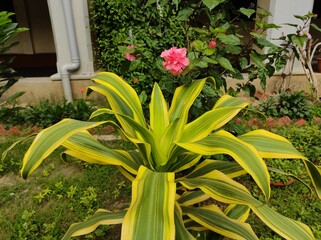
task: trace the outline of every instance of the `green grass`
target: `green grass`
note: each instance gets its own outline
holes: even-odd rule
[[[115,210],[129,206],[130,198],[130,186],[129,181],[122,176],[114,166],[106,166],[90,165],[71,160],[67,162],[60,160],[59,155],[63,149],[56,150],[35,173],[28,178],[28,180],[24,180],[19,176],[20,160],[31,141],[24,143],[9,153],[5,161],[2,165],[2,171],[0,175],[0,239],[24,239],[28,240],[39,239],[60,239],[72,223],[81,221],[90,216],[99,208],[103,208],[111,210]],[[85,238],[100,239],[119,239],[119,227],[102,227],[97,230]],[[6,142],[1,144],[1,152],[13,142],[18,137],[9,137]],[[118,141],[111,144],[114,145],[119,145]]]

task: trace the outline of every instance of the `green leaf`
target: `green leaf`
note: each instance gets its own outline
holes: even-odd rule
[[[223,42],[222,43],[229,45],[240,45],[241,43],[240,39],[235,35],[232,35],[218,34],[217,37],[219,39]]]
[[[208,97],[212,97],[216,96],[216,92],[215,91],[210,85],[206,84],[205,84],[202,90],[203,93]]]
[[[264,65],[262,60],[261,58],[256,52],[252,52],[250,55],[251,60],[260,68],[265,69],[265,65]]]
[[[250,208],[247,206],[246,205],[230,204],[224,211],[227,216],[234,219],[238,220],[242,222],[244,222],[246,221],[248,217],[250,212]]]
[[[145,8],[151,5],[152,4],[156,3],[157,0],[148,0],[146,4],[145,3]]]
[[[107,92],[102,92],[107,98],[110,104],[112,109],[117,112],[124,113],[126,114],[126,112],[122,112],[122,108],[119,108],[119,103],[120,99],[126,107],[130,109],[133,113],[134,118],[137,122],[143,126],[146,124],[140,101],[138,96],[134,89],[127,83],[121,78],[115,74],[108,72],[101,72],[95,76],[92,80],[97,83],[107,87],[105,90]]]
[[[214,171],[199,178],[181,180],[180,183],[187,188],[191,190],[198,188],[202,190],[205,193],[218,201],[230,204],[238,204],[245,205],[251,208],[256,215],[269,227],[283,237],[287,239],[295,239],[310,240],[315,239],[310,229],[304,224],[288,218],[276,212],[267,205],[262,203],[250,195],[252,194],[242,185],[231,179],[219,171]]]
[[[28,150],[25,154],[23,161],[21,172],[22,178],[27,178],[42,162],[49,155],[66,140],[74,134],[81,131],[101,125],[106,122],[84,122],[76,120],[69,119],[65,119],[52,126],[41,131],[34,140]]]
[[[175,239],[180,240],[196,240],[188,231],[185,227],[182,216],[182,211],[179,205],[176,202],[175,207]]]
[[[99,209],[94,215],[90,217],[86,220],[84,222],[72,224],[69,228],[65,235],[63,236],[62,240],[67,240],[73,237],[84,235],[92,232],[100,225],[104,225],[121,224],[125,215],[126,211],[112,212],[103,209]]]
[[[201,52],[207,48],[207,44],[204,42],[200,40],[196,40],[192,42],[191,45],[191,46],[197,50],[197,51]]]
[[[160,172],[154,172],[142,166],[139,169],[138,174],[132,185],[132,199],[131,204],[124,218],[122,229],[122,239],[127,240],[139,240],[143,239],[164,240],[175,240],[175,230],[174,213],[176,190],[176,185],[174,179],[174,173]]]
[[[199,190],[195,190],[197,191],[188,191],[186,192],[178,199],[177,200],[178,203],[183,206],[191,206],[195,204],[197,204],[206,200],[210,197],[205,194],[205,193]]]
[[[211,10],[217,6],[225,1],[226,0],[202,0],[203,4],[208,8],[210,9],[208,10]]]
[[[182,137],[178,140],[181,142],[194,142],[203,138],[209,135],[212,131],[217,129],[223,126],[237,114],[244,106],[236,106],[234,107],[228,107],[216,108],[205,113],[198,118],[191,122],[186,125],[182,134]],[[244,103],[245,106],[248,104]]]
[[[206,56],[202,58],[202,60],[210,64],[216,64],[219,63],[215,60],[209,57],[206,57]]]
[[[210,56],[214,54],[216,50],[213,48],[206,48],[203,52],[205,55]]]
[[[315,24],[313,22],[310,26],[316,30],[320,32],[321,32],[321,28]]]
[[[260,38],[265,38],[266,36],[266,34],[261,34],[254,32],[250,32],[250,36],[251,35],[255,38],[259,39]]]
[[[241,57],[239,62],[240,64],[240,66],[242,70],[246,68],[248,65],[248,61],[245,57]]]
[[[196,222],[202,225],[211,230],[231,239],[239,239],[248,240],[252,239],[254,240],[258,240],[250,225],[246,223],[243,223],[228,217],[215,205],[210,205],[210,206],[198,208],[188,207],[182,206],[183,212]]]
[[[294,45],[301,46],[299,47],[304,47],[304,45],[307,41],[308,40],[307,36],[303,35],[304,36],[299,36],[294,34],[290,36],[290,38]]]
[[[257,149],[262,157],[267,158],[293,158],[306,159],[301,153],[297,151],[289,141],[283,137],[265,130],[255,130],[237,137],[240,139],[252,145]]]
[[[244,7],[240,8],[239,10],[241,13],[249,18],[255,13],[255,10],[254,9],[246,8],[242,8]]]
[[[229,60],[223,57],[220,57],[216,59],[218,61],[219,65],[228,70],[234,73],[235,71]]]
[[[193,178],[200,177],[209,173],[212,171],[217,170],[232,178],[237,177],[243,175],[247,173],[238,163],[218,160],[207,159],[207,160],[202,161],[193,171],[186,176],[186,178]]]
[[[190,16],[194,11],[192,8],[185,8],[181,10],[180,10],[178,14],[177,19],[180,21],[187,21]]]
[[[167,104],[162,93],[160,88],[156,82],[154,86],[151,97],[150,108],[150,127],[153,132],[153,135],[157,138],[159,141],[164,134],[169,124],[169,117],[168,113]]]
[[[177,88],[176,89],[174,93],[173,99],[169,110],[169,116],[170,122],[172,122],[179,118],[179,124],[177,128],[181,130],[182,128],[186,123],[188,119],[188,113],[190,108],[195,100],[202,90],[205,83],[206,79],[201,79],[203,80],[196,80],[192,82],[189,86],[184,85]]]
[[[259,38],[257,39],[258,45],[260,45],[262,47],[271,47],[275,48],[277,46],[264,38]]]
[[[124,167],[128,171],[133,174],[137,174],[138,168],[141,163],[135,161],[126,151],[110,149],[100,143],[93,137],[88,133],[81,132],[83,133],[77,133],[72,136],[62,143],[63,146],[70,150],[65,152],[67,154],[87,162],[92,163],[104,165],[115,165]]]
[[[230,45],[226,45],[228,46],[224,46],[226,47],[224,48],[227,53],[236,54],[236,55],[241,53],[242,52],[242,48],[238,46]]]
[[[209,136],[198,141],[185,143],[177,143],[177,145],[187,150],[198,154],[205,155],[227,154],[231,156],[252,176],[254,180],[261,189],[266,197],[269,198],[270,194],[270,177],[265,163],[261,157],[256,149],[251,145],[245,142],[240,140],[236,137],[229,133],[223,130],[219,130],[221,131],[216,132]]]

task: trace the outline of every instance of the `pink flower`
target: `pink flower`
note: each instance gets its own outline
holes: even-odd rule
[[[216,43],[216,42],[212,40],[212,41],[209,42],[208,47],[211,48],[215,48],[217,44]]]
[[[175,76],[181,73],[189,64],[189,60],[186,56],[186,48],[181,48],[173,47],[168,50],[165,50],[161,53],[161,57],[164,58],[165,62],[163,62],[163,64],[164,68],[170,72]]]
[[[137,58],[135,56],[129,53],[126,53],[125,56],[126,59],[130,61],[133,61]]]
[[[80,93],[85,93],[85,89],[80,89]]]
[[[130,61],[134,61],[136,58],[133,54],[129,53],[125,53],[125,58]],[[127,49],[134,49],[137,47],[133,45],[129,45],[131,46],[127,46]]]

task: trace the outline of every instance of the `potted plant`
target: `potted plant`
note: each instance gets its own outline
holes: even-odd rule
[[[313,233],[306,225],[281,215],[267,205],[270,194],[270,176],[263,158],[295,158],[302,159],[310,176],[317,193],[321,198],[321,171],[295,149],[285,138],[264,130],[255,130],[237,137],[221,128],[233,118],[237,113],[249,104],[228,95],[223,95],[210,110],[191,122],[188,122],[188,111],[204,86],[206,79],[194,80],[188,85],[177,87],[170,106],[165,100],[159,86],[155,83],[151,97],[149,122],[146,121],[138,95],[123,79],[113,73],[101,72],[92,80],[97,84],[89,87],[87,92],[95,91],[106,96],[109,107],[96,110],[91,117],[93,118],[102,114],[114,114],[118,122],[108,121],[88,122],[66,119],[40,132],[24,156],[21,174],[25,179],[42,163],[45,158],[59,146],[65,147],[64,157],[68,155],[93,164],[109,164],[116,165],[122,174],[132,181],[132,197],[130,207],[119,211],[98,210],[92,217],[83,222],[71,225],[63,239],[86,234],[92,232],[101,224],[122,224],[122,239],[167,239],[197,239],[189,230],[196,228],[201,231],[208,230],[232,239],[258,239],[250,225],[245,222],[251,210],[269,227],[283,237],[289,239],[314,239]],[[137,148],[132,151],[110,149],[98,142],[87,130],[106,123],[111,124],[120,131],[123,138],[133,143]],[[253,197],[249,191],[233,178],[249,173],[265,196],[266,202],[261,202]],[[204,156],[228,153],[235,161],[225,161],[208,159]],[[220,208],[216,201],[226,204],[226,209]],[[215,201],[206,201],[213,198]]]

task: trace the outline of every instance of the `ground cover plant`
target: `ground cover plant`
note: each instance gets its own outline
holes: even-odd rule
[[[187,124],[188,118],[188,110],[202,89],[206,79],[193,81],[191,85],[179,87],[175,93],[172,104],[168,110],[167,105],[157,84],[155,84],[150,107],[150,124],[146,125],[139,98],[133,89],[121,79],[112,73],[100,73],[94,80],[98,85],[89,88],[106,95],[110,108],[100,109],[93,113],[93,117],[107,113],[115,115],[120,125],[113,124],[121,129],[124,137],[134,143],[138,151],[128,152],[107,148],[96,141],[84,130],[106,122],[83,122],[67,119],[41,132],[37,137],[25,155],[21,172],[24,177],[29,176],[54,149],[61,145],[68,149],[63,153],[91,163],[118,165],[121,173],[133,182],[132,199],[129,209],[115,212],[99,210],[88,220],[71,226],[64,238],[91,233],[99,224],[109,224],[122,223],[122,239],[140,239],[147,234],[153,234],[152,239],[196,238],[187,229],[206,229],[221,235],[237,239],[258,239],[248,224],[244,223],[251,209],[266,225],[285,238],[296,239],[314,239],[313,233],[307,226],[278,214],[267,205],[270,194],[270,175],[262,158],[293,158],[302,159],[317,194],[320,195],[320,170],[302,155],[284,138],[263,130],[252,131],[237,137],[219,128],[226,124],[247,104],[235,98],[225,95],[214,105],[213,109],[199,118]],[[256,187],[261,193],[259,198],[253,197],[249,191],[232,179],[248,172],[254,180]],[[209,159],[200,161],[202,155],[208,155],[226,154],[233,158],[236,162]],[[213,202],[203,201],[210,198],[228,205],[224,212]],[[160,149],[158,143],[162,143]]]
[[[28,148],[31,142],[30,141],[24,141],[16,148],[9,152],[5,159],[0,162],[0,239],[26,239],[30,240],[43,239],[61,239],[72,221],[81,221],[90,216],[100,207],[115,209],[129,205],[130,191],[128,180],[121,175],[117,173],[115,167],[109,166],[104,167],[84,164],[77,162],[65,162],[61,161],[59,156],[63,149],[56,150],[48,159],[47,164],[40,168],[37,175],[25,181],[18,177],[22,162],[20,157]],[[116,228],[103,227],[86,237],[88,238],[97,239],[119,239],[119,234]],[[22,132],[18,135],[13,135],[0,136],[0,152],[2,153],[13,143],[29,134],[29,131]],[[128,148],[128,146],[117,141],[103,143],[110,147]],[[107,199],[104,197],[111,196]]]

